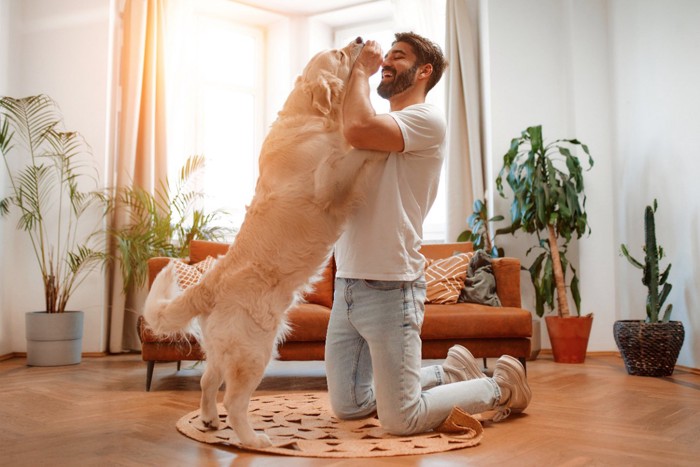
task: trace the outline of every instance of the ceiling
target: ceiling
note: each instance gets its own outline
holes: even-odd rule
[[[376,0],[235,0],[239,3],[244,4],[277,13],[290,15],[308,16],[327,13],[346,8],[361,5],[376,3]]]

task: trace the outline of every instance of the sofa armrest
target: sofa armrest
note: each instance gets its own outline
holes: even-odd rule
[[[148,286],[149,290],[154,280],[157,275],[173,258],[165,257],[154,257],[148,259],[147,263],[148,267]]]
[[[507,257],[505,258],[493,258],[492,263],[493,272],[496,282],[496,288],[497,294],[503,307],[512,307],[521,308],[520,273],[520,259]]]

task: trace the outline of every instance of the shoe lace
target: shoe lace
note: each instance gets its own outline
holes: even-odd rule
[[[511,409],[508,407],[503,407],[495,409],[489,411],[474,415],[476,419],[482,422],[490,421],[496,423],[501,421],[507,418],[511,413]]]
[[[492,421],[496,423],[501,421],[507,418],[511,413],[511,409],[509,407],[505,407],[503,408],[497,409],[492,419]]]

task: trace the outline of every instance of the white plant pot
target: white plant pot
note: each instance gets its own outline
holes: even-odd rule
[[[52,366],[73,365],[81,362],[83,327],[83,319],[84,315],[82,311],[67,311],[63,313],[29,312],[25,314],[27,349],[27,366]]]

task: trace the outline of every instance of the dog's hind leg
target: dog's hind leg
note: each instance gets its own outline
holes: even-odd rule
[[[223,377],[220,366],[213,356],[208,355],[205,371],[200,381],[202,391],[201,400],[201,420],[205,427],[211,429],[218,429],[220,422],[217,407],[217,399],[218,391],[223,381]]]
[[[263,433],[258,433],[253,430],[248,416],[249,402],[252,395],[262,379],[266,364],[262,361],[255,361],[260,356],[246,355],[250,360],[245,363],[239,362],[227,362],[231,364],[226,366],[226,387],[224,402],[228,416],[228,423],[235,432],[243,445],[252,448],[262,448],[271,446],[272,444],[268,436]]]

